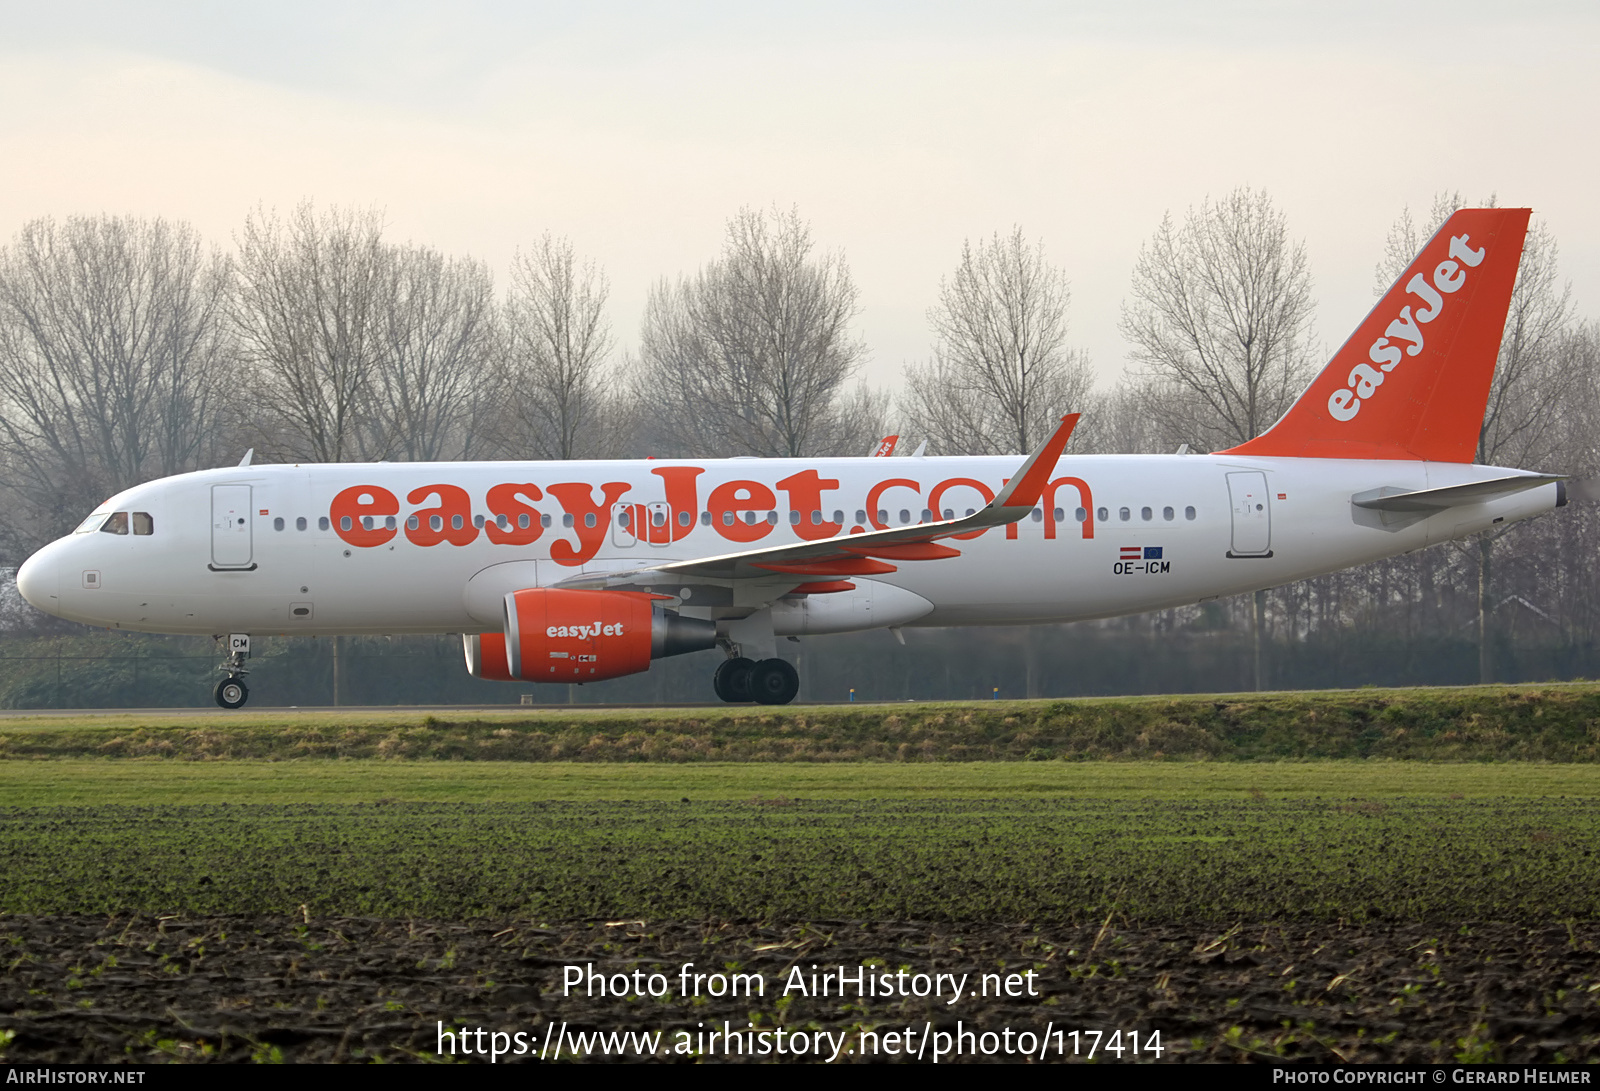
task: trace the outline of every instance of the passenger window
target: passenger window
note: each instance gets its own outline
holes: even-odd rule
[[[1141,510],[1141,519],[1144,521],[1151,521],[1153,518],[1153,510],[1149,507],[1143,507]]]
[[[712,518],[710,511],[702,511],[700,515],[700,521],[702,526],[711,526]]]
[[[722,521],[724,526],[734,526],[735,518],[733,511],[724,511],[723,514]]]
[[[1131,518],[1131,513],[1130,509],[1126,507],[1119,508],[1119,521],[1129,521]]]
[[[691,526],[693,520],[692,513],[685,510],[678,513],[678,523],[680,527],[686,528]]]
[[[151,514],[144,512],[132,512],[132,530],[135,535],[148,536],[153,534],[153,520]],[[280,517],[276,522],[281,530],[283,521]]]
[[[396,517],[391,515],[385,518],[385,528],[392,531],[397,529],[397,522]]]
[[[436,514],[431,516],[429,521],[430,529],[435,532],[443,531],[443,519],[441,515]]]
[[[365,516],[361,518],[362,528],[367,531],[371,531],[374,527],[373,516]]]
[[[1064,518],[1064,510],[1059,507],[1053,508],[1052,516],[1055,522],[1060,523]]]
[[[1105,507],[1099,507],[1096,512],[1096,517],[1099,522],[1106,522],[1109,518],[1109,510]]]
[[[823,513],[819,510],[813,510],[811,513],[811,525],[816,526],[822,525],[823,521]]]
[[[1163,519],[1166,521],[1173,521],[1175,517],[1175,513],[1173,508],[1169,506],[1163,508]]]
[[[899,513],[899,520],[902,525],[910,524],[911,520],[910,511],[906,509],[901,509]]]
[[[833,522],[841,524],[844,522],[844,512],[836,509],[833,514]]]
[[[420,521],[418,515],[412,515],[407,518],[406,525],[408,530],[414,531],[420,529]]]
[[[791,510],[789,513],[789,521],[791,525],[799,525],[801,521],[801,513],[796,510]]]
[[[754,511],[747,511],[743,513],[743,518],[746,525],[753,526],[756,522],[756,516]]]
[[[286,525],[285,520],[281,517],[275,517],[273,523],[273,529],[276,531],[283,531]]]
[[[660,510],[652,512],[651,524],[656,527],[661,527],[666,525],[667,521],[667,514]]]
[[[473,518],[473,525],[478,528],[482,528],[485,523],[485,517],[481,514],[476,514]],[[392,518],[387,522],[391,529],[393,528],[393,520]]]
[[[877,513],[877,522],[886,524],[888,521],[888,511],[880,508]]]
[[[1185,507],[1185,519],[1192,521],[1196,518],[1196,509],[1192,506]]]
[[[1043,514],[1041,509],[1035,508],[1030,513],[1032,521],[1036,523],[1042,522]]]
[[[540,514],[540,526],[547,529],[552,526],[553,521],[551,515],[547,514]],[[565,525],[571,525],[571,520],[570,516],[565,516],[564,521]]]
[[[776,511],[767,511],[765,519],[769,525],[776,525],[778,522],[778,515]]]
[[[855,514],[855,522],[859,524],[865,524],[867,521],[866,511],[862,509],[858,509]]]
[[[1082,507],[1078,507],[1075,511],[1074,517],[1077,522],[1082,523],[1086,522],[1088,518],[1088,513],[1086,509]]]
[[[569,529],[575,525],[574,519],[572,513],[564,513],[562,516],[562,526]]]
[[[584,521],[586,528],[592,528],[596,526],[596,518],[595,513],[591,512],[585,514]]]
[[[954,520],[954,513],[953,509],[944,509],[942,513],[943,519],[948,520]]]
[[[114,512],[100,528],[101,532],[119,535],[128,535],[128,512]]]
[[[305,531],[308,527],[308,523],[306,517],[297,517],[296,522],[296,531]]]
[[[347,532],[351,530],[353,526],[352,520],[350,516],[342,516],[340,520],[340,530]]]
[[[617,516],[617,522],[618,526],[625,528],[629,526],[630,520],[630,512],[625,508],[618,511]]]
[[[318,519],[319,530],[326,531],[330,529],[330,520],[326,515]]]

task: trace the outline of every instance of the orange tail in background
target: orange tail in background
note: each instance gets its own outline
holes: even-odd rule
[[[1266,433],[1224,453],[1261,456],[1416,460],[1469,463],[1474,458],[1531,209],[1463,209],[1451,216],[1288,412]]]

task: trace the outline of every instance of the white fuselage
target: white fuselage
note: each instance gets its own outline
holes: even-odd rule
[[[299,634],[480,632],[500,629],[505,592],[607,572],[925,521],[932,497],[955,518],[982,507],[1020,463],[1017,458],[865,458],[854,459],[265,465],[201,471],[138,486],[109,499],[97,512],[129,512],[136,532],[79,531],[40,550],[18,573],[27,600],[59,616],[94,625],[149,632]],[[1503,477],[1511,471],[1465,464],[1189,455],[1062,457],[1041,505],[1018,523],[947,542],[962,553],[949,559],[897,562],[897,571],[852,582],[879,585],[881,608],[848,620],[850,591],[809,600],[833,599],[832,621],[788,631],[839,631],[890,624],[944,626],[1078,620],[1136,613],[1269,587],[1368,562],[1548,511],[1558,504],[1555,484],[1417,517],[1396,518],[1353,506],[1352,497],[1383,488],[1410,491]],[[761,596],[731,586],[719,599],[715,588],[663,588],[685,613],[725,619],[749,612]]]

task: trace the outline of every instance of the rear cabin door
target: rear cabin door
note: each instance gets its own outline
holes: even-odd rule
[[[252,487],[248,485],[213,485],[212,490],[212,567],[223,569],[247,569],[252,565]]]
[[[1244,472],[1231,472],[1227,474],[1232,516],[1232,544],[1228,556],[1241,557],[1263,557],[1271,555],[1270,505],[1265,472],[1257,471]]]

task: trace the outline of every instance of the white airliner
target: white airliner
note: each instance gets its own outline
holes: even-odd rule
[[[1543,513],[1566,502],[1562,477],[1472,464],[1529,215],[1528,209],[1459,210],[1436,235],[1288,413],[1262,437],[1211,455],[1061,457],[1075,414],[1024,462],[1014,457],[247,465],[192,473],[133,487],[104,502],[74,533],[40,550],[18,571],[19,590],[32,605],[63,618],[116,629],[232,636],[215,699],[228,709],[243,705],[249,634],[463,633],[468,671],[484,679],[586,683],[646,670],[655,658],[719,646],[726,654],[712,681],[722,700],[788,703],[798,691],[797,672],[776,654],[776,638],[884,628],[1056,622],[1130,614],[1253,591],[1391,556]]]

